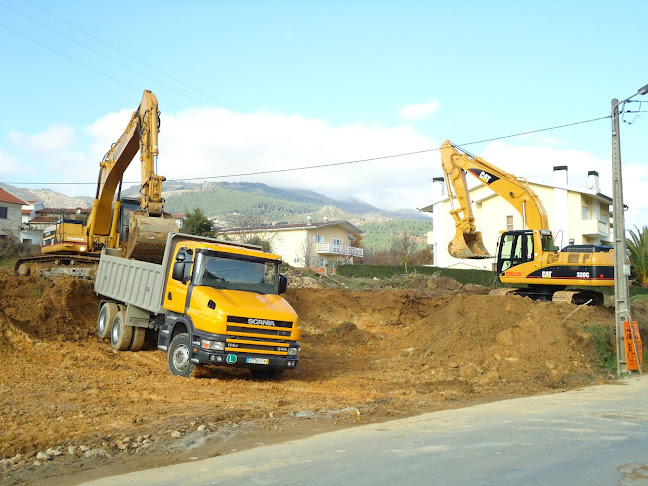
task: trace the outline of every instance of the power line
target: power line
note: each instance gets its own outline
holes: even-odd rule
[[[166,73],[158,69],[142,60],[135,57],[130,54],[87,31],[79,27],[74,24],[28,0],[22,0],[25,2],[35,7],[62,22],[76,29],[86,35],[98,41],[120,53],[172,80],[184,86],[201,95],[211,99],[220,105],[229,108],[226,105],[212,97],[212,96],[197,89]]]
[[[145,73],[125,64],[118,60],[64,33],[22,12],[0,1],[0,5],[21,15],[71,41],[95,53],[108,59],[113,62],[126,68],[138,74],[158,83],[167,88],[200,104],[205,105],[202,101],[152,77]]]
[[[408,156],[437,151],[441,150],[441,147],[428,149],[355,160],[329,163],[298,167],[241,173],[223,175],[186,178],[166,179],[171,182],[201,180],[207,180],[231,178],[299,171],[338,166],[348,165]],[[610,118],[610,114],[602,117],[566,124],[497,137],[458,144],[454,144],[460,147],[521,136],[569,127],[598,121]],[[24,185],[96,185],[96,182],[4,182],[5,184]],[[126,184],[137,184],[137,182],[123,182]]]

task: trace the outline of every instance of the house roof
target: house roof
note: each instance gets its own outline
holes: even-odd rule
[[[11,203],[21,205],[27,205],[27,202],[24,201],[18,198],[5,190],[1,188],[0,189],[0,202]]]
[[[52,216],[40,215],[41,216],[36,216],[28,221],[30,222],[28,223],[55,223],[59,220],[56,216]]]
[[[262,231],[267,232],[287,231],[298,230],[308,230],[334,226],[340,226],[344,228],[347,233],[355,234],[356,233],[364,233],[358,227],[345,220],[337,220],[339,221],[317,222],[313,222],[309,224],[283,224],[249,227],[228,228],[221,231],[221,233],[248,232]]]
[[[53,214],[58,216],[63,212],[66,214],[76,214],[79,209],[81,214],[91,214],[91,208],[44,208],[35,211],[39,215],[44,215]]]

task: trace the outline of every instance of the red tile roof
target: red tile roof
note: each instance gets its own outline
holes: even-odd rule
[[[27,205],[27,202],[24,201],[16,197],[5,190],[1,188],[0,189],[0,202],[3,202],[16,204],[23,205]]]

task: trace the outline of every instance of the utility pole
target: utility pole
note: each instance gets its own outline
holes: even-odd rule
[[[624,322],[630,321],[629,283],[628,278],[630,271],[629,267],[626,263],[626,246],[624,212],[622,188],[622,178],[620,145],[618,99],[612,99],[612,152],[613,184],[613,210],[615,267],[614,271],[615,281],[615,312],[616,336],[617,375],[627,371],[624,342]]]
[[[630,266],[626,262],[626,247],[624,209],[623,201],[620,140],[619,125],[619,105],[624,104],[635,96],[648,94],[648,85],[644,85],[633,95],[620,102],[616,99],[611,100],[612,138],[613,195],[614,243],[615,265],[614,271],[615,279],[615,311],[617,366],[617,375],[627,371],[624,341],[624,322],[631,322],[629,287]]]

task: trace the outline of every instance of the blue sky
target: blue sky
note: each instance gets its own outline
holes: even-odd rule
[[[93,195],[99,160],[122,131],[144,88],[157,93],[162,113],[159,172],[169,178],[214,176],[360,159],[438,147],[446,139],[464,143],[608,116],[611,98],[627,98],[648,82],[642,2],[439,2],[427,1],[322,2],[120,1],[104,2],[0,0],[0,58],[3,67],[0,79],[0,182],[86,182],[90,185],[49,186],[70,195]],[[306,187],[334,197],[357,197],[384,208],[418,208],[431,202],[431,178],[442,175],[437,151],[425,154],[331,168],[225,180],[250,180],[276,185]],[[602,191],[611,196],[611,132],[609,119],[572,127],[465,147],[515,175],[550,181],[553,165],[570,166],[570,183],[583,186],[588,169],[600,171]],[[627,116],[636,123],[621,125],[627,224],[648,224],[648,204],[640,195],[648,179],[646,160],[647,119]],[[127,180],[138,181],[137,170],[129,172]]]

